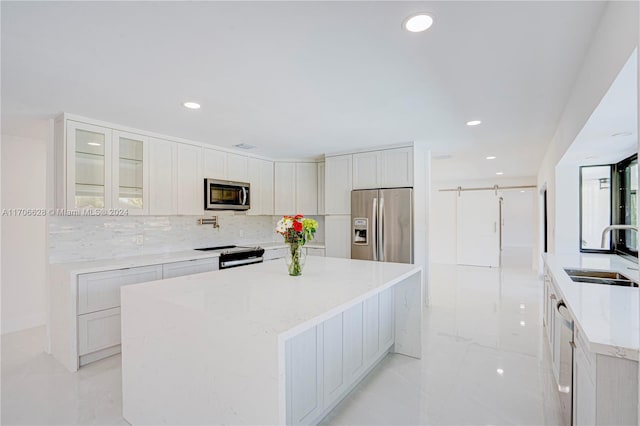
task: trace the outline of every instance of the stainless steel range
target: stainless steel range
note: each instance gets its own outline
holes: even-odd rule
[[[247,247],[231,245],[222,246],[202,248],[194,249],[200,251],[219,251],[220,255],[219,260],[219,269],[226,269],[250,264],[263,262],[264,249],[260,247]]]

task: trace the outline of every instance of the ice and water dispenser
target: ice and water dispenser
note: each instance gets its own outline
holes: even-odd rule
[[[368,240],[368,218],[353,218],[353,244],[358,245],[368,245],[369,241]]]

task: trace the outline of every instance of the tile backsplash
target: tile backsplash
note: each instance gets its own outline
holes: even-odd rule
[[[282,237],[275,233],[275,225],[281,216],[248,216],[242,213],[226,212],[218,212],[219,228],[215,229],[210,225],[198,225],[199,216],[158,216],[100,217],[58,216],[49,218],[49,263],[59,263],[152,254],[184,250],[203,247],[232,244],[251,244],[282,241]],[[319,221],[319,230],[314,242],[322,242],[324,234],[324,217],[312,217]]]

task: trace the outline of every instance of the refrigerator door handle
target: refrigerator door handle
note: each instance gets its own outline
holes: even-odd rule
[[[377,233],[378,211],[377,198],[374,198],[373,201],[372,214],[371,218],[372,222],[370,227],[372,232],[371,233],[372,244],[373,260],[376,261],[378,260],[377,239]]]
[[[378,231],[379,247],[380,251],[379,260],[383,262],[385,261],[384,244],[384,198],[380,196],[380,201],[378,227]]]

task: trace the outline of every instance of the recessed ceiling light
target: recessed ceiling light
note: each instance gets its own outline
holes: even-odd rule
[[[91,146],[101,146],[101,144],[96,142],[88,142],[87,144]]]
[[[474,120],[466,122],[466,125],[471,126],[476,126],[482,123],[482,121],[478,120]]]
[[[522,190],[519,192],[524,193],[525,193],[525,190]]]
[[[496,159],[496,156],[487,156],[486,159],[488,160],[492,160]]]
[[[525,321],[520,321],[520,326],[525,327],[526,325]]]
[[[633,134],[630,132],[618,132],[613,134],[612,133],[611,137],[625,137],[630,136]]]
[[[192,109],[196,110],[201,108],[201,105],[195,102],[190,102],[184,102],[183,105],[185,108]]]
[[[496,371],[498,375],[502,376],[504,374],[504,370],[500,368],[499,367]]]
[[[501,172],[496,172],[496,175],[502,175],[505,173]]]
[[[404,21],[403,26],[407,31],[412,32],[421,32],[425,31],[431,27],[433,23],[433,18],[426,14],[421,13],[421,14],[412,15]]]

